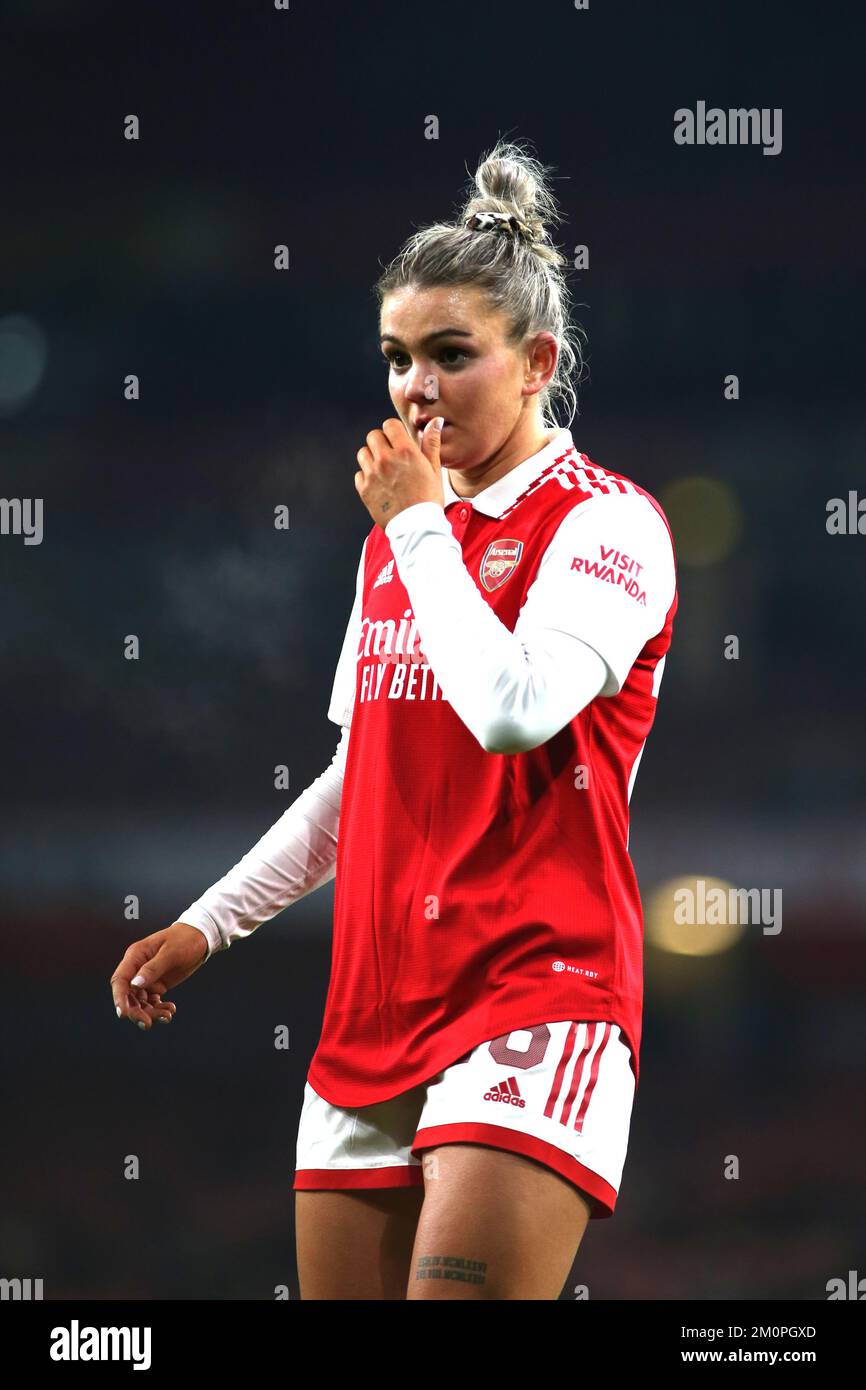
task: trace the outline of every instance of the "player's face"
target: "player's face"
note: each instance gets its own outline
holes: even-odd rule
[[[420,434],[417,421],[443,415],[441,465],[465,470],[490,458],[510,437],[529,399],[525,393],[527,356],[507,340],[508,324],[503,314],[492,307],[483,291],[473,285],[426,288],[408,287],[389,293],[382,304],[380,327],[382,352],[389,364],[389,392],[396,412],[416,442]]]

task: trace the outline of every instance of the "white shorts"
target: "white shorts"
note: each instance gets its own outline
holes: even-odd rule
[[[615,1023],[559,1021],[518,1030],[481,1044],[429,1080],[391,1099],[352,1110],[332,1106],[306,1082],[297,1145],[294,1190],[352,1190],[423,1185],[423,1151],[441,1144],[473,1142],[520,1154],[555,1170],[589,1196],[594,1219],[613,1215],[625,1159],[635,1087],[629,1048]]]

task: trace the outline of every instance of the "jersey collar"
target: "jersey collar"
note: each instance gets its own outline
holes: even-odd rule
[[[535,480],[546,469],[562,454],[574,445],[568,428],[563,428],[540,451],[516,466],[496,481],[470,498],[463,498],[455,492],[450,482],[448,469],[442,467],[442,481],[445,509],[455,502],[463,502],[486,515],[495,518],[500,517]]]

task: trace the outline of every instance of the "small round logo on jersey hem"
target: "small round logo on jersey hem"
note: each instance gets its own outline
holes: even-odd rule
[[[551,969],[555,972],[560,973],[565,972],[578,974],[588,978],[597,979],[599,975],[598,971],[588,969],[584,967],[576,966],[569,964],[557,959],[551,962]]]
[[[503,585],[514,571],[522,555],[524,546],[522,541],[512,538],[507,538],[494,541],[489,544],[481,562],[479,574],[482,585],[488,591],[496,590]]]

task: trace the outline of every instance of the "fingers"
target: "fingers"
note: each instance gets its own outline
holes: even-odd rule
[[[147,991],[130,987],[129,979],[117,974],[111,980],[112,995],[117,1018],[127,1017],[136,1022],[144,1020],[144,1015],[141,1009],[142,1000],[146,1002]]]
[[[144,1031],[149,1030],[155,1022],[168,1023],[173,1019],[177,1007],[168,1001],[160,1001],[156,995],[152,998],[138,1003],[122,1013],[120,1017],[127,1017]]]
[[[137,995],[144,992],[131,989],[119,994],[115,992],[113,987],[116,1014],[118,1018],[125,1018],[144,1027],[148,1026],[149,1015],[146,1010],[146,997],[143,1002]]]
[[[140,950],[140,943],[136,943],[127,950],[112,977],[110,983],[115,1007],[121,1009],[128,1007],[131,990],[129,982],[135,975],[146,958]]]
[[[170,1001],[163,1001],[160,995],[155,993],[149,993],[147,1004],[142,1006],[151,1012],[154,1019],[169,1021],[173,1018],[176,1011],[176,1005]]]
[[[381,464],[388,456],[393,457],[394,448],[403,448],[412,443],[407,429],[399,418],[394,417],[384,421],[381,429],[370,430],[366,437],[366,444],[356,452],[356,460],[361,472],[361,478],[356,474],[355,479],[356,489],[360,487],[377,464]]]
[[[159,991],[149,990],[145,987],[136,987],[128,986],[125,991],[119,986],[123,983],[113,979],[112,986],[117,1018],[126,1018],[144,1030],[149,1030],[155,1022],[170,1022],[176,1012],[176,1005],[172,1002],[163,1000]]]
[[[118,1018],[126,1018],[135,1023],[145,1021],[145,1015],[136,993],[131,990],[126,995],[120,995],[120,1002],[116,1006],[116,1011]]]
[[[403,422],[398,417],[391,417],[384,421],[381,429],[372,429],[366,436],[366,444],[357,451],[356,460],[365,473],[375,462],[379,462],[395,448],[404,448],[413,442]]]
[[[131,980],[135,978],[141,969],[157,955],[160,948],[155,938],[146,938],[130,945],[111,978],[111,989],[116,1010],[120,1009],[123,1014],[136,1006],[139,1000],[146,1000],[147,990],[130,984]],[[166,986],[160,981],[150,981],[150,989],[160,994]]]
[[[162,1001],[159,995],[151,993],[145,1002],[140,1003],[139,1007],[144,1014],[145,1030],[149,1029],[154,1023],[169,1023],[176,1012],[176,1006],[168,1001]]]
[[[390,442],[382,429],[373,429],[366,436],[366,443],[369,448],[371,454],[374,459],[389,451],[391,446]]]
[[[383,421],[382,430],[374,433],[384,434],[390,444],[395,447],[405,447],[407,442],[412,442],[404,424],[399,418],[393,417]]]

